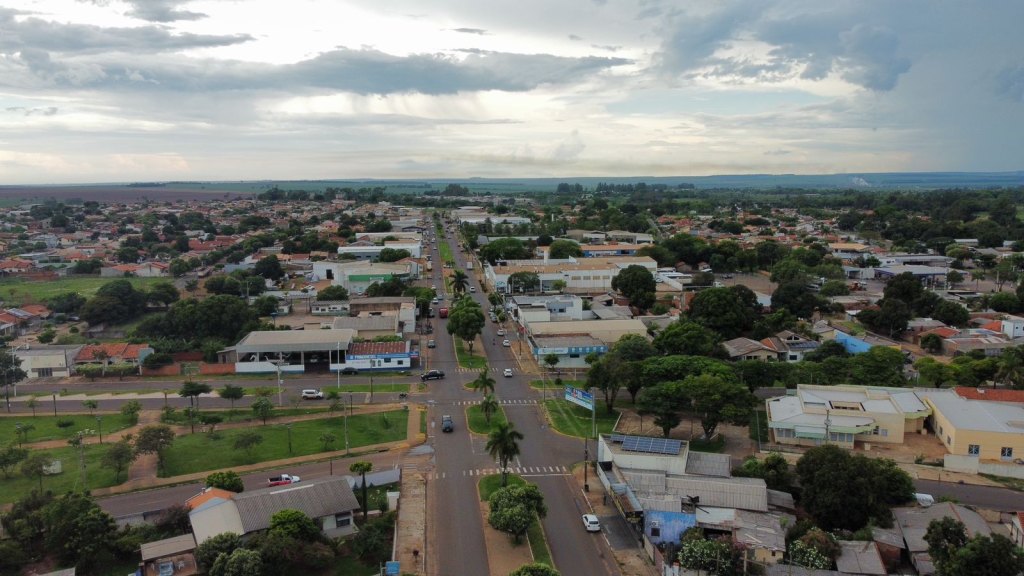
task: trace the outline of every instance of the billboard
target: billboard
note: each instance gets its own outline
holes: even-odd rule
[[[567,385],[565,388],[565,400],[573,403],[593,411],[594,409],[594,398],[592,394],[586,391]]]

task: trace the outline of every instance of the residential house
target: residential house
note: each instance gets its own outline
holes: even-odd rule
[[[992,530],[982,517],[976,512],[961,505],[948,502],[938,502],[930,507],[895,508],[892,512],[897,526],[904,539],[911,562],[920,576],[933,576],[936,572],[934,562],[928,553],[929,545],[924,539],[930,521],[950,517],[963,523],[969,539],[979,535],[990,535]]]
[[[78,366],[90,364],[101,364],[105,365],[118,364],[131,364],[137,366],[140,370],[144,359],[155,351],[147,344],[118,343],[91,344],[83,346],[74,359],[74,365]]]
[[[192,509],[189,516],[196,542],[200,544],[221,533],[231,532],[244,537],[268,529],[273,514],[286,509],[299,510],[315,521],[328,538],[353,534],[356,530],[352,515],[360,506],[346,478],[341,476],[331,476],[289,485],[259,489],[225,497],[214,497]]]
[[[337,316],[349,314],[349,305],[348,301],[338,300],[319,300],[310,302],[310,314],[315,315]]]
[[[773,350],[777,353],[777,359],[781,361],[792,362],[798,362],[804,360],[804,355],[818,349],[821,343],[809,339],[790,331],[786,330],[780,332],[775,335],[761,340],[760,343]]]
[[[140,548],[141,560],[139,567],[139,576],[191,576],[199,573],[195,557],[196,541],[192,534],[183,535],[152,542],[142,544]]]
[[[837,542],[840,548],[840,556],[836,558],[837,571],[843,576],[884,576],[889,574],[875,541],[849,541],[841,540]]]
[[[84,345],[34,345],[26,344],[13,350],[14,355],[21,360],[21,369],[26,372],[29,378],[65,377],[72,375],[75,359]]]
[[[1024,337],[1024,317],[1012,315],[1006,315],[1000,321],[1001,327],[1000,331],[1009,338],[1012,339]]]
[[[1017,547],[1024,547],[1024,512],[1017,512],[1013,514],[1009,528],[1011,540],[1015,543]]]
[[[739,337],[722,343],[722,347],[724,348],[729,359],[734,361],[745,360],[757,360],[766,362],[778,360],[778,351],[761,342],[743,337]]]
[[[959,390],[919,390],[915,393],[933,410],[930,426],[951,455],[975,457],[982,460],[1010,462],[1024,455],[1024,403],[1006,401],[1009,395],[1000,395],[998,391],[973,393]]]

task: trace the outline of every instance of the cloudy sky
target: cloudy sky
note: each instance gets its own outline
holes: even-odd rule
[[[177,180],[683,175],[1024,169],[1024,2],[1017,0],[776,0],[39,0],[0,0],[0,184]]]

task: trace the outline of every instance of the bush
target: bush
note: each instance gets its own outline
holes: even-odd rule
[[[148,355],[143,362],[143,366],[146,368],[153,369],[168,365],[170,365],[173,361],[172,355],[167,353],[158,352]]]
[[[61,419],[56,420],[56,425],[58,428],[65,429],[74,426],[74,421],[71,419],[59,418]]]

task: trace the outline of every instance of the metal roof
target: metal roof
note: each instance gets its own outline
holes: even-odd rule
[[[345,478],[340,476],[320,479],[279,487],[272,487],[239,494],[234,497],[243,528],[248,533],[269,528],[272,514],[285,509],[300,510],[312,519],[360,509],[359,503]]]
[[[140,548],[142,561],[146,561],[191,551],[196,548],[196,542],[192,533],[147,543],[143,543]]]
[[[235,348],[239,354],[270,351],[279,352],[293,352],[333,350],[337,348],[340,341],[342,349],[347,349],[357,332],[350,329],[330,329],[328,330],[253,331],[236,344]]]
[[[338,317],[333,319],[332,324],[332,329],[349,329],[357,331],[378,331],[389,330],[393,332],[398,332],[398,316],[392,315],[376,315],[372,316],[348,317]]]
[[[727,454],[723,454],[703,452],[688,451],[685,472],[689,474],[706,476],[731,477],[731,457]]]

